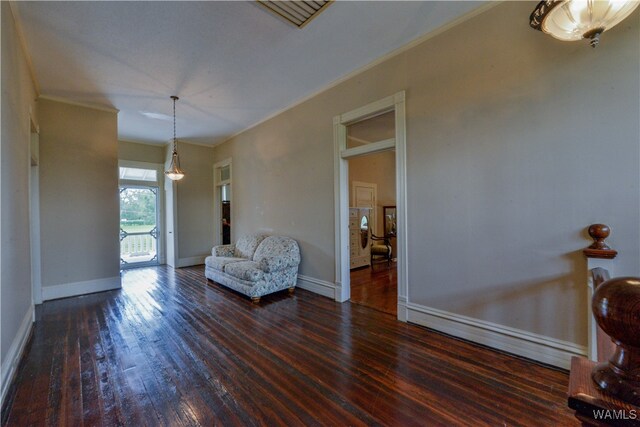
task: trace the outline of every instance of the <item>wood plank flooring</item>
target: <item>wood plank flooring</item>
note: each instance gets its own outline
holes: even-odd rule
[[[34,330],[2,411],[2,426],[115,426],[284,425],[288,426],[397,425],[578,425],[566,404],[567,374],[400,322],[387,314],[349,303],[344,304],[298,289],[293,297],[283,293],[265,297],[260,304],[205,280],[202,266],[175,270],[165,266],[125,271],[122,290],[48,302],[38,308]]]
[[[385,261],[374,261],[373,266],[351,270],[350,274],[351,296],[351,302],[381,311],[397,317],[397,263],[393,261],[390,265]]]

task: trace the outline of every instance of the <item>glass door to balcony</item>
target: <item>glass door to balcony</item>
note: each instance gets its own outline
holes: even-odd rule
[[[121,268],[128,268],[154,265],[158,265],[158,243],[159,227],[158,212],[158,188],[153,186],[120,186],[120,260]]]

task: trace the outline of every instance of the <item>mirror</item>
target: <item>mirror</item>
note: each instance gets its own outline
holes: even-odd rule
[[[367,247],[369,238],[369,224],[368,217],[366,216],[362,216],[360,224],[361,244],[363,249]]]
[[[384,231],[385,237],[396,236],[396,206],[383,206],[384,224]]]

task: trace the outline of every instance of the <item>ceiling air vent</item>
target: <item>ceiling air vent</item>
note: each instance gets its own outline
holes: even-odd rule
[[[333,1],[280,1],[276,0],[272,1],[266,0],[257,0],[257,2],[277,15],[299,28],[303,27],[314,18]]]

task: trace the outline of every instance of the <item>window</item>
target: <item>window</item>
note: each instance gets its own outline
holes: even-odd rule
[[[148,181],[153,182],[157,182],[157,171],[152,169],[146,169],[127,167],[119,167],[119,176],[120,180]]]

